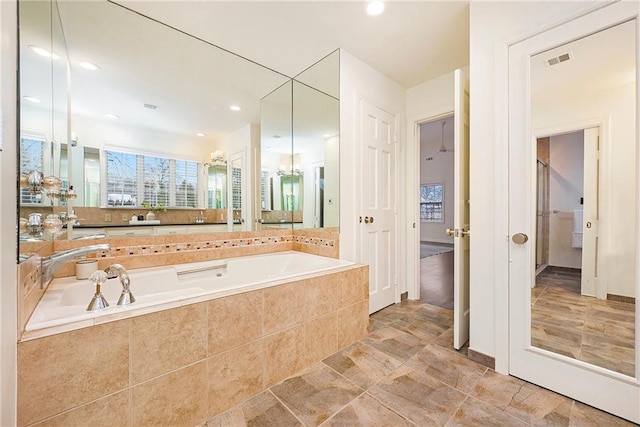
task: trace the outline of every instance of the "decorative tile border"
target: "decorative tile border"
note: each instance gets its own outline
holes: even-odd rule
[[[230,248],[242,248],[242,247],[271,245],[285,243],[290,243],[294,241],[293,236],[285,236],[254,238],[247,238],[199,241],[159,244],[153,244],[122,246],[112,246],[110,252],[104,251],[95,255],[98,258],[138,255],[169,254],[183,252],[197,251],[207,249]],[[329,246],[333,246],[334,242],[317,242],[313,244],[321,244]]]
[[[293,236],[293,241],[298,243],[302,243],[321,246],[327,246],[334,247],[336,243],[333,239],[318,238],[302,236]]]

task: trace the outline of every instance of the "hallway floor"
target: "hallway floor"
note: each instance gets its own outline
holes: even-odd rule
[[[536,285],[532,290],[532,344],[537,347],[590,363],[631,376],[635,376],[635,305],[630,303],[599,299],[581,295],[581,280],[579,272],[546,270],[536,278]]]
[[[467,358],[465,349],[458,353],[453,348],[452,311],[419,302],[406,301],[391,306],[371,316],[368,336],[318,363],[202,424],[202,427],[262,426],[266,427],[307,426],[442,426],[518,426],[537,425],[560,426],[623,426],[632,424],[606,413],[513,377],[501,375]]]
[[[420,259],[420,302],[433,305],[450,310],[454,310],[454,251],[435,255]]]

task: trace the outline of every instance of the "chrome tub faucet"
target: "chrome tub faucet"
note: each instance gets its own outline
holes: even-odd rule
[[[53,278],[58,269],[66,263],[74,258],[94,253],[110,251],[110,245],[105,243],[80,247],[65,251],[52,254],[51,256],[42,257],[40,261],[41,279],[41,289],[46,288]]]
[[[130,279],[126,270],[121,264],[112,264],[111,266],[107,267],[104,271],[107,275],[108,278],[119,278],[122,285],[122,291],[117,303],[117,305],[127,305],[135,302],[135,298],[130,290]]]

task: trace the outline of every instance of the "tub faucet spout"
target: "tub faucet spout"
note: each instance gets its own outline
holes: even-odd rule
[[[117,305],[127,305],[135,302],[135,298],[130,290],[130,279],[126,270],[121,264],[113,264],[103,271],[108,275],[108,278],[119,278],[123,288],[121,294],[117,303]]]
[[[67,251],[59,252],[49,256],[42,257],[40,261],[41,273],[41,289],[44,289],[52,280],[57,270],[69,261],[77,257],[104,251],[110,251],[110,244],[96,244],[72,249]]]

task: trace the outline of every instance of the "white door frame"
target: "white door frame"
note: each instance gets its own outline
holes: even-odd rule
[[[606,115],[565,123],[560,123],[542,128],[537,128],[532,130],[533,140],[540,138],[547,137],[576,132],[583,131],[590,128],[598,128],[600,143],[600,171],[601,175],[606,175],[608,171],[604,170],[608,154],[610,137],[609,133],[610,125],[610,116]],[[599,280],[596,287],[597,297],[602,299],[606,298],[606,284]],[[600,203],[608,203],[601,198]]]
[[[409,212],[414,212],[416,221],[416,225],[412,233],[409,233],[409,238],[407,262],[412,268],[408,268],[407,287],[409,299],[420,300],[420,264],[419,260],[420,248],[420,204],[419,200],[420,178],[420,163],[421,155],[420,151],[421,147],[420,140],[420,125],[448,117],[454,116],[454,110],[450,108],[440,108],[412,119],[414,131],[413,138],[408,139],[410,146],[407,147],[407,153],[413,153],[414,165],[414,173],[408,180],[411,190],[411,194],[408,198],[408,208]]]

